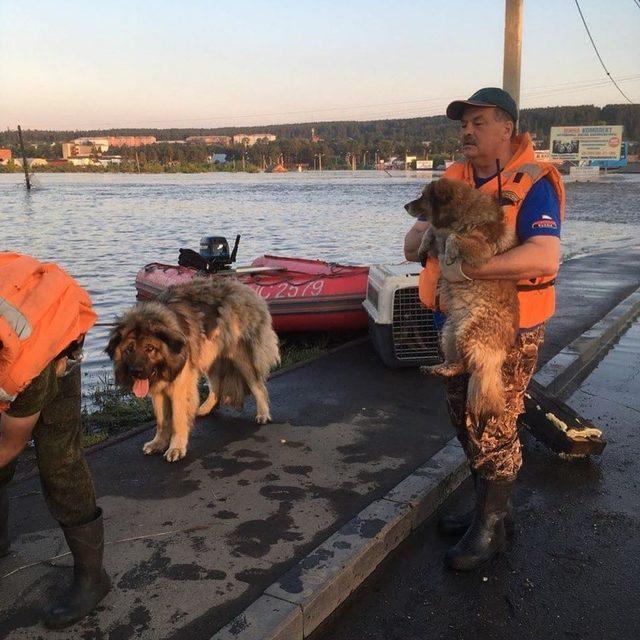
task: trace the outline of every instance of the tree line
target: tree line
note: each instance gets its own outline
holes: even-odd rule
[[[315,122],[246,127],[160,129],[142,128],[79,131],[23,130],[29,157],[61,158],[60,142],[87,136],[154,135],[159,143],[133,149],[128,147],[110,148],[108,153],[122,156],[122,170],[163,170],[190,165],[195,169],[208,167],[208,156],[213,153],[225,153],[231,166],[217,167],[223,169],[246,167],[254,170],[279,163],[317,166],[321,161],[323,168],[347,168],[355,157],[356,167],[373,167],[377,158],[410,155],[433,158],[436,165],[457,153],[459,149],[457,124],[443,116],[363,121]],[[601,107],[586,105],[522,109],[519,129],[528,131],[538,140],[541,147],[548,147],[550,126],[575,125],[604,125],[623,124],[624,138],[632,143],[632,151],[640,139],[640,104],[614,104]],[[183,140],[188,136],[229,134],[270,132],[278,136],[275,142],[260,142],[250,147],[195,144],[172,144],[162,141]],[[0,146],[12,148],[14,155],[19,155],[17,131],[0,131]],[[321,141],[310,141],[312,127]]]

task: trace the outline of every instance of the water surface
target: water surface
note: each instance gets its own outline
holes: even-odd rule
[[[198,248],[199,236],[218,234],[233,240],[236,233],[242,234],[238,263],[248,263],[259,254],[272,253],[362,264],[403,261],[402,236],[413,222],[401,205],[416,197],[431,175],[399,172],[392,177],[380,171],[267,174],[225,174],[221,173],[156,175],[104,174],[37,174],[33,191],[26,192],[21,174],[0,174],[1,250],[25,251],[41,259],[59,262],[87,288],[103,323],[110,321],[135,301],[134,279],[139,268],[150,261],[176,262],[179,247]],[[567,220],[562,231],[565,257],[640,243],[640,176],[612,176],[598,183],[567,184]],[[103,352],[107,329],[98,327],[88,336],[85,368],[92,378],[110,367]]]

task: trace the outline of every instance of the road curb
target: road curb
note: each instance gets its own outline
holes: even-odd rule
[[[265,590],[264,594],[220,631],[213,636],[211,640],[302,640],[310,635],[326,618],[358,588],[388,554],[416,528],[436,511],[440,505],[469,475],[465,454],[455,438],[447,442],[438,453],[402,481],[382,498],[370,504]]]
[[[604,354],[633,321],[640,315],[640,287],[615,307],[599,321],[564,348],[541,368],[534,376],[535,380],[560,399],[567,399],[599,361]]]
[[[213,636],[210,640],[304,640],[344,602],[366,579],[394,548],[430,516],[469,475],[465,454],[454,437],[439,452],[397,485],[382,498],[370,504],[269,587],[249,607]],[[640,314],[640,287],[599,321],[561,351],[535,374],[535,380],[564,399],[595,365],[601,356]]]

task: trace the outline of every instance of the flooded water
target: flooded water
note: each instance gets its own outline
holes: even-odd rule
[[[364,171],[274,174],[116,175],[92,174],[37,174],[34,189],[27,194],[20,174],[0,175],[0,215],[2,238],[0,249],[27,252],[43,260],[59,262],[87,288],[103,323],[109,321],[135,301],[134,278],[141,265],[154,261],[176,263],[179,247],[197,248],[201,235],[223,235],[232,240],[237,232],[242,235],[238,263],[245,264],[264,252],[352,263],[402,262],[403,235],[412,222],[401,205],[414,198],[431,176],[413,173],[388,174]],[[640,176],[611,176],[598,183],[567,185],[568,217],[563,230],[564,258],[621,246],[640,245]],[[90,379],[110,367],[103,352],[107,328],[94,328],[87,341],[86,362]]]

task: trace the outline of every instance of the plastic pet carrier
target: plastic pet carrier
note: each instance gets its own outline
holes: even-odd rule
[[[369,331],[375,348],[384,363],[391,368],[428,364],[436,364],[442,361],[439,346],[439,335],[434,320],[434,314],[420,303],[418,295],[418,277],[421,266],[414,263],[397,265],[375,265],[370,268],[366,298],[363,304],[369,318]]]

